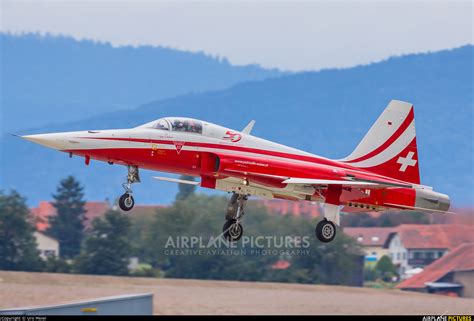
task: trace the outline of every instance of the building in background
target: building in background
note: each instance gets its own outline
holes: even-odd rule
[[[134,217],[149,217],[155,215],[159,209],[164,209],[168,207],[165,205],[142,205],[138,204],[134,206],[132,213]],[[120,211],[122,210],[118,207],[119,206],[115,204],[113,205],[112,205],[111,209],[116,211]]]
[[[364,251],[365,257],[365,265],[375,265],[380,258],[385,255],[389,256],[389,250],[385,245],[391,233],[395,231],[395,227],[347,227],[343,229],[344,234],[348,235],[357,240],[362,246]]]
[[[46,231],[49,226],[49,218],[57,214],[56,208],[53,206],[52,202],[42,201],[39,204],[39,206],[30,210],[33,216],[36,225],[36,229],[41,232]],[[85,209],[86,211],[85,216],[85,220],[84,222],[86,229],[90,228],[92,220],[105,214],[105,213],[110,207],[108,202],[85,202]]]
[[[466,243],[474,242],[474,226],[470,225],[459,225],[455,224],[443,225],[426,225],[408,224],[398,226],[390,235],[385,246],[387,248],[392,261],[397,267],[400,275],[404,278],[405,272],[416,268],[423,268],[441,257],[461,244]]]
[[[446,213],[426,213],[429,217],[430,224],[453,224],[470,225],[474,225],[474,208],[450,208],[450,211],[455,213],[455,215]]]
[[[34,236],[36,240],[37,246],[37,248],[40,252],[40,257],[44,260],[45,260],[49,257],[59,257],[59,242],[55,239],[37,231],[35,231]]]
[[[300,217],[315,218],[321,216],[322,208],[320,203],[303,201],[299,202],[295,201],[281,200],[277,199],[273,199],[269,200],[265,199],[263,200],[259,200],[266,208],[270,214],[285,215],[302,216]]]
[[[465,243],[458,246],[440,259],[435,261],[426,267],[423,271],[400,283],[395,287],[404,290],[434,293],[474,298],[474,243]]]
[[[455,224],[434,224],[430,225],[410,224],[405,224],[395,227],[347,227],[343,229],[344,233],[352,237],[362,245],[365,253],[365,265],[374,265],[381,257],[385,255],[389,256],[398,269],[398,273],[402,279],[406,279],[417,273],[415,273],[429,265],[462,244],[474,242],[474,225],[469,224],[465,225]]]

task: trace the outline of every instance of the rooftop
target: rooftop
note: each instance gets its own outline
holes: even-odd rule
[[[56,208],[53,206],[52,202],[45,201],[41,201],[38,207],[30,209],[35,221],[37,231],[43,232],[46,231],[49,226],[48,218],[57,214]],[[118,210],[118,206],[110,206],[108,202],[94,201],[85,203],[85,229],[90,228],[92,220],[105,214],[109,209]],[[163,205],[140,205],[138,204],[134,206],[133,213],[134,216],[147,216],[154,215],[157,209],[167,207]]]
[[[390,234],[390,233],[394,232],[396,228],[392,227],[346,227],[342,230],[345,234],[354,238],[360,243],[364,246],[378,246],[383,247]]]
[[[400,236],[401,241],[404,247],[408,249],[453,249],[463,243],[467,243],[474,242],[474,226],[470,225],[448,224],[419,225],[417,224],[405,224],[397,227],[396,231]]]
[[[396,288],[402,289],[419,288],[425,288],[428,284],[436,282],[452,271],[465,271],[474,270],[474,243],[466,243],[460,245],[447,254],[426,267],[423,271],[417,274],[397,285]]]
[[[312,218],[321,216],[321,206],[316,203],[310,202],[302,202],[285,200],[275,199],[270,200],[259,200],[265,206],[269,213],[273,214],[284,215],[288,214],[296,216],[303,216]]]
[[[35,219],[36,225],[36,229],[41,232],[46,230],[49,226],[48,218],[57,214],[56,208],[53,206],[52,202],[45,201],[41,201],[38,207],[31,209],[31,212]],[[97,201],[99,202],[85,202],[85,208],[86,212],[84,225],[85,224],[86,228],[89,228],[91,223],[94,218],[102,216],[109,208],[109,204],[105,201],[103,202]]]

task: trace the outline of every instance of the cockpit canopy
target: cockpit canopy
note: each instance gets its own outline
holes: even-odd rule
[[[174,117],[170,118],[162,118],[152,122],[145,124],[139,127],[155,128],[154,129],[172,131],[184,132],[202,134],[203,126],[202,122],[198,120],[189,118]]]

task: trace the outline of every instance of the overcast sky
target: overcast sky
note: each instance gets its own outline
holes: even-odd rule
[[[131,1],[93,0],[73,1],[21,1],[1,0],[1,30],[13,32],[38,31],[108,41],[115,45],[135,45],[146,44],[167,46],[184,50],[199,51],[226,57],[234,64],[258,63],[266,67],[276,67],[287,70],[316,70],[329,67],[341,67],[376,61],[394,55],[456,47],[473,42],[473,6],[472,1],[334,1],[231,1],[225,0],[201,2],[193,1]]]

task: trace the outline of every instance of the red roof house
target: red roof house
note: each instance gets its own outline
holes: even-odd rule
[[[462,294],[467,297],[474,297],[474,285],[472,281],[474,277],[474,243],[464,243],[455,248],[447,254],[425,267],[423,271],[417,274],[397,285],[396,288],[400,289],[433,292],[439,292],[454,291],[454,293]]]
[[[45,231],[49,227],[49,223],[48,221],[50,217],[56,215],[57,213],[56,209],[51,202],[41,201],[39,204],[39,206],[30,210],[33,216],[36,223],[36,229],[41,232]],[[109,208],[109,204],[106,202],[85,202],[85,209],[86,210],[85,217],[85,221],[84,223],[86,228],[89,228],[92,220],[103,215]]]
[[[470,225],[446,224],[418,225],[416,224],[405,224],[397,227],[395,232],[399,234],[404,247],[408,249],[453,249],[463,243],[467,243],[474,242],[474,226]]]
[[[391,233],[397,229],[394,227],[345,227],[343,230],[344,234],[350,236],[358,241],[361,245],[366,246],[375,246],[384,247],[387,240]]]
[[[261,202],[266,208],[269,213],[273,214],[284,215],[289,214],[289,215],[309,217],[312,218],[320,216],[322,212],[321,209],[321,204],[317,203],[302,201],[293,201],[285,200],[273,199],[271,200],[262,200]]]
[[[278,261],[274,263],[271,267],[271,269],[276,270],[284,270],[288,269],[291,265],[291,263],[286,260],[278,260]]]

